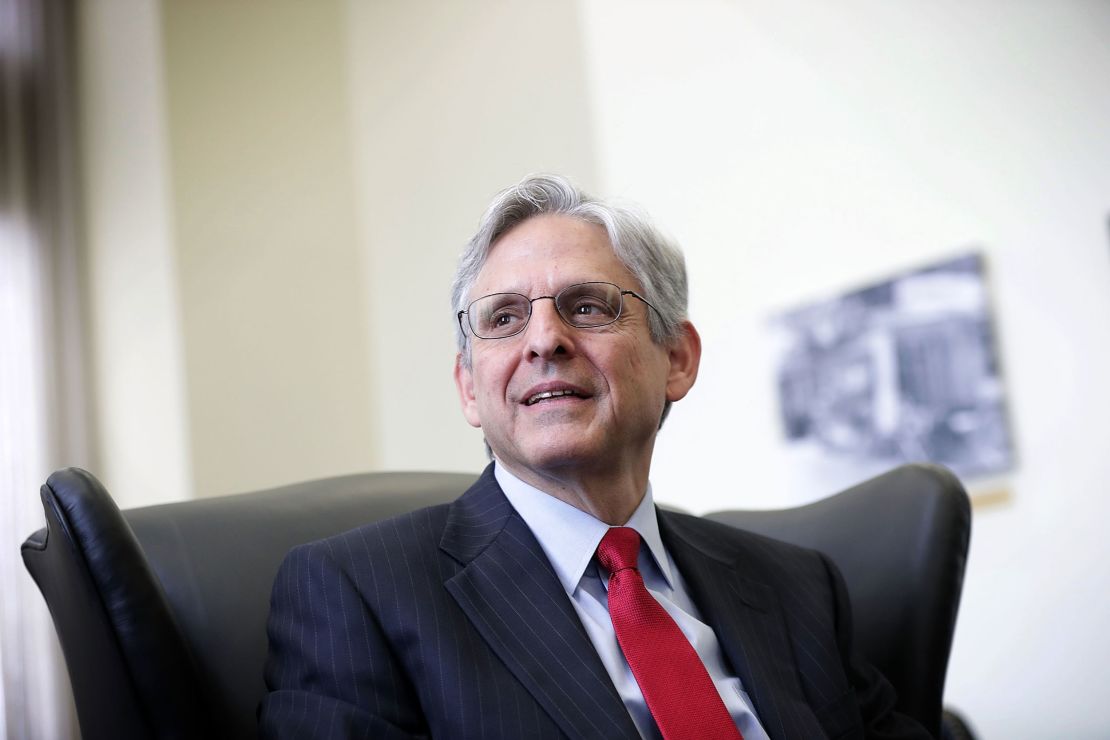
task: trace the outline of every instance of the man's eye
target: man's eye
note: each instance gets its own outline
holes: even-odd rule
[[[510,301],[501,305],[492,307],[483,317],[483,323],[488,331],[495,331],[499,333],[515,330],[516,325],[526,320],[527,314],[527,307]]]
[[[605,302],[599,299],[591,298],[580,298],[574,305],[572,309],[572,313],[577,316],[596,317],[611,316],[613,312],[610,306]]]

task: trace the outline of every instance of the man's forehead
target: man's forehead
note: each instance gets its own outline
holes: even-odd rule
[[[636,288],[641,287],[615,253],[604,227],[565,215],[544,215],[531,218],[508,231],[494,242],[472,290],[472,296],[494,291],[524,292],[528,289],[541,288],[556,290],[574,283],[596,281],[614,282],[624,287]]]

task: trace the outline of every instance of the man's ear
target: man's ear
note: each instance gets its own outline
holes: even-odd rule
[[[668,349],[670,368],[666,389],[666,400],[673,402],[682,399],[694,385],[700,364],[701,352],[701,343],[700,336],[691,322],[683,321],[680,336],[673,340]]]
[[[456,354],[454,377],[459,394],[463,413],[468,423],[475,427],[482,427],[478,411],[472,372],[465,362],[462,352]]]

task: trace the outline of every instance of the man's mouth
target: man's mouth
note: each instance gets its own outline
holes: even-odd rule
[[[556,390],[549,390],[537,393],[527,398],[524,402],[526,406],[531,406],[540,402],[555,398],[567,397],[568,396],[581,397],[583,395],[572,389],[558,389]]]

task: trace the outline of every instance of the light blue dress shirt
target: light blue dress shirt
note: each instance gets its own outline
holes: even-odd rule
[[[642,737],[651,740],[661,740],[661,735],[618,643],[608,611],[608,573],[595,558],[596,550],[609,525],[578,509],[521,481],[498,462],[495,466],[495,477],[510,502],[530,528],[547,556]],[[728,710],[746,740],[769,740],[740,681],[729,671],[715,633],[702,620],[670,555],[662,545],[650,483],[642,501],[625,525],[638,531],[643,540],[638,565],[648,590],[675,621],[699,655]]]

